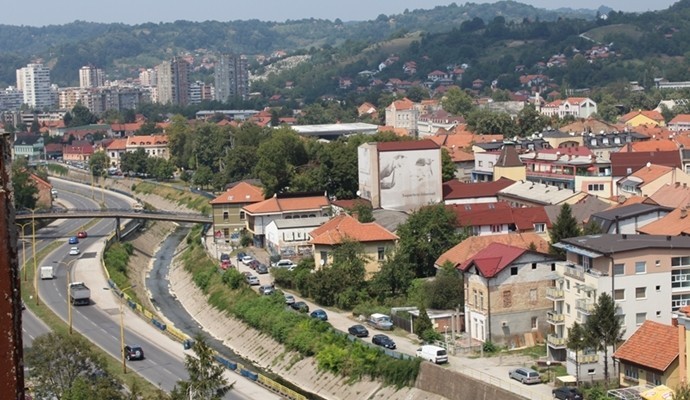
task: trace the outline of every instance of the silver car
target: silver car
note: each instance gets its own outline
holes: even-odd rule
[[[509,377],[518,381],[524,384],[530,384],[541,383],[541,378],[538,372],[532,369],[528,368],[518,368],[510,371],[509,373]]]

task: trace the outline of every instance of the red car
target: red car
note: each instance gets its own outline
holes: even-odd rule
[[[87,238],[87,236],[88,236],[86,231],[80,231],[77,233],[77,237],[80,238]]]
[[[232,265],[229,260],[226,260],[221,262],[221,269],[226,270],[231,267],[232,267]]]

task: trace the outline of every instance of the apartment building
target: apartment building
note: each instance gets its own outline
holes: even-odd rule
[[[176,57],[171,60],[165,61],[157,66],[157,88],[158,102],[162,104],[168,104],[186,106],[189,102],[189,72],[190,66],[184,59]]]
[[[105,75],[103,70],[91,65],[80,67],[79,74],[80,88],[91,88],[100,87],[104,86],[105,80]]]
[[[585,323],[601,293],[608,293],[617,302],[616,315],[622,321],[623,339],[628,339],[647,319],[666,324],[671,323],[672,313],[690,302],[690,237],[678,237],[658,235],[600,234],[565,239],[553,246],[566,251],[566,261],[556,263],[557,278],[553,280],[553,287],[547,290],[547,297],[553,301],[553,309],[549,314],[548,321],[551,326],[551,332],[547,337],[548,358],[560,361],[567,361],[568,372],[573,374],[575,354],[566,347],[568,329],[574,322]],[[603,366],[598,362],[602,359],[595,352],[586,352],[578,357],[582,369],[596,379],[602,376]]]
[[[50,69],[41,64],[29,64],[26,67],[16,70],[17,89],[23,92],[23,102],[29,106],[36,109],[50,109],[54,107],[53,97],[50,79]]]
[[[237,98],[246,99],[249,94],[249,76],[247,58],[243,55],[221,54],[215,66],[215,90],[214,97],[216,101],[225,102]]]

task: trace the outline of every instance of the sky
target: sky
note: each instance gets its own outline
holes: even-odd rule
[[[38,26],[67,24],[76,20],[91,22],[138,24],[148,22],[172,22],[176,20],[201,21],[211,20],[222,21],[257,19],[265,21],[284,21],[288,19],[316,18],[333,20],[339,18],[344,21],[353,21],[374,19],[381,14],[389,15],[402,13],[406,9],[429,9],[439,5],[448,5],[452,1],[427,0],[263,0],[259,2],[236,0],[197,0],[193,1],[171,0],[147,0],[139,1],[131,0],[109,1],[79,0],[31,0],[31,10],[21,6],[4,7],[0,17],[0,24]],[[618,11],[638,12],[665,9],[675,2],[674,0],[583,0],[575,1],[553,0],[524,0],[520,2],[540,8],[553,9],[564,7],[596,9],[602,4]],[[474,0],[473,3],[484,3],[488,1]],[[464,1],[455,1],[459,5],[464,5]]]

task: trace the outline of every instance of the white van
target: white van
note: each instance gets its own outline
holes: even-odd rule
[[[40,279],[44,280],[47,279],[52,279],[54,278],[53,267],[51,266],[41,266],[40,271]]]
[[[448,358],[447,353],[445,349],[441,347],[432,345],[423,345],[422,347],[418,348],[416,352],[416,356],[434,363],[439,364],[448,362]]]

